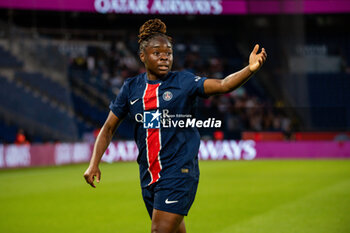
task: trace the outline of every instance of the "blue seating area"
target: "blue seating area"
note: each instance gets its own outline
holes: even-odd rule
[[[329,129],[334,130],[345,128],[350,128],[350,89],[350,80],[347,74],[310,74],[307,76],[308,82],[308,90],[311,109],[312,122],[314,127],[325,130]]]
[[[117,93],[123,80],[134,75],[135,70],[128,68],[123,61],[123,51],[100,55],[96,52],[94,69],[88,68],[88,57],[83,58],[83,66],[73,62],[68,68],[68,74],[72,92],[39,72],[32,72],[18,71],[17,66],[23,66],[16,57],[0,47],[0,69],[6,62],[10,63],[5,67],[13,67],[15,79],[21,83],[40,93],[38,98],[31,92],[4,79],[0,80],[0,106],[4,107],[15,114],[24,116],[36,122],[41,123],[42,127],[48,127],[66,135],[74,135],[74,137],[82,139],[84,134],[102,126],[108,116],[108,100],[116,99],[113,90]],[[235,40],[233,35],[228,36],[234,38],[230,40],[225,37],[218,36],[208,37],[202,36],[198,37],[194,36],[189,38],[180,35],[176,39],[178,47],[174,47],[174,58],[177,70],[186,69],[200,75],[206,75],[210,77],[223,77],[241,68],[247,61],[247,54],[240,54],[254,45],[253,41],[246,41],[245,46],[239,46],[239,40]],[[350,87],[349,78],[340,72],[346,72],[344,67],[338,74],[326,74],[322,73],[312,74],[304,74],[303,78],[307,79],[308,88],[305,102],[309,119],[302,119],[309,129],[318,130],[328,130],[349,129],[350,123],[350,105],[348,101],[350,97],[350,92],[346,92]],[[258,42],[268,49],[269,56],[273,57],[264,66],[264,72],[272,77],[281,75],[274,70],[285,65],[283,59],[284,54],[280,50],[280,45],[276,44],[276,39],[269,36],[261,38]],[[348,37],[328,37],[306,36],[305,44],[327,45],[327,54],[334,56],[340,55],[338,47],[344,48],[344,57],[349,58],[350,48],[346,43]],[[244,84],[244,90],[248,98],[258,98],[260,102],[273,105],[274,101],[270,93],[262,86],[257,77]],[[133,135],[131,119],[126,118],[118,131],[119,136],[130,139]],[[52,105],[55,101],[66,106],[72,106],[75,112],[75,116],[71,116]],[[216,105],[230,101],[231,105],[236,100],[231,95],[217,100],[210,100]],[[0,124],[0,129],[12,137],[14,130]],[[50,50],[45,47],[40,47],[40,53],[50,53],[54,54],[56,50]],[[141,68],[135,72],[142,71],[143,64],[135,64]],[[203,110],[207,112],[208,104],[203,104]],[[50,101],[43,101],[42,96],[47,96]],[[276,81],[276,86],[281,85],[277,76]],[[1,140],[6,141],[5,137],[0,135]],[[112,85],[118,86],[114,90]],[[293,73],[285,75],[298,75]],[[1,59],[6,61],[1,64]],[[292,47],[293,51],[298,48]],[[45,138],[43,140],[53,140]]]
[[[2,141],[8,143],[12,143],[14,142],[16,138],[16,134],[18,130],[18,128],[14,126],[9,125],[0,121],[0,141]]]
[[[108,109],[105,110],[107,111],[102,111],[97,108],[98,107],[93,106],[84,99],[74,93],[72,93],[72,97],[75,111],[85,117],[97,124],[102,126],[107,117],[108,111]]]
[[[70,102],[70,96],[69,92],[66,88],[46,77],[45,78],[43,74],[39,73],[17,72],[16,71],[15,77],[22,82],[34,88],[48,96],[48,97],[68,106],[71,105]]]
[[[13,113],[31,120],[40,124],[45,127],[60,133],[68,138],[73,138],[77,136],[76,127],[74,118],[70,116],[65,112],[63,112],[59,109],[54,107],[48,102],[44,102],[41,97],[35,96],[33,94],[21,87],[16,86],[16,83],[10,82],[4,77],[0,77],[0,105],[4,108]]]
[[[92,75],[88,70],[84,70],[71,67],[68,71],[69,73],[69,77],[72,83],[74,84],[80,81],[82,83],[83,83],[91,88],[95,90],[102,95],[106,95],[109,99],[113,99],[115,95],[113,93],[110,87],[109,87],[104,83],[100,74]]]
[[[5,68],[18,68],[23,66],[23,63],[17,59],[17,58],[7,51],[0,47],[0,67]]]
[[[93,132],[94,128],[93,127],[86,124],[87,123],[81,120],[77,119],[75,120],[79,135],[79,138],[82,138],[83,134],[87,132]]]

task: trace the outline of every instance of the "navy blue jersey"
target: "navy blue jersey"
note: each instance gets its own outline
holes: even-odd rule
[[[132,78],[127,79],[124,83],[115,101],[111,103],[110,109],[119,119],[123,119],[128,113],[135,122],[135,140],[138,147],[139,153],[137,161],[139,165],[140,172],[141,186],[145,187],[154,183],[161,179],[180,178],[178,177],[188,176],[199,177],[198,160],[198,153],[200,142],[200,134],[190,118],[194,113],[194,106],[197,96],[206,97],[203,84],[206,78],[201,78],[188,72],[169,72],[168,75],[161,80],[152,81],[147,79],[147,74],[144,73]]]

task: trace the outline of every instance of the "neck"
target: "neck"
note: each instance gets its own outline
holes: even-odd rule
[[[156,81],[154,80],[159,80],[159,78],[155,75],[151,73],[148,71],[147,72],[147,79],[149,80]]]
[[[156,80],[160,80],[167,76],[168,72],[167,74],[162,76],[158,76],[154,74],[153,74],[149,71],[147,71],[147,79],[150,80],[154,81]]]

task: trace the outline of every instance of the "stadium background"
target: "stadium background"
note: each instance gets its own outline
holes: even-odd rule
[[[231,161],[206,161],[201,163],[202,178],[198,196],[188,221],[190,232],[350,232],[349,218],[350,204],[350,163],[345,159],[350,157],[349,127],[350,123],[350,28],[346,26],[350,19],[350,2],[343,0],[324,1],[300,0],[261,1],[239,0],[203,1],[188,0],[160,1],[59,1],[19,1],[1,0],[0,8],[0,168],[16,168],[0,170],[0,176],[5,183],[1,190],[0,198],[5,207],[0,211],[2,232],[60,232],[64,231],[83,232],[101,231],[110,232],[144,232],[149,223],[139,193],[136,163],[112,163],[119,161],[134,161],[138,153],[132,141],[133,136],[132,123],[128,118],[122,123],[103,160],[112,164],[102,164],[103,184],[93,193],[84,186],[81,176],[87,165],[68,165],[89,161],[92,144],[108,113],[108,105],[115,97],[125,79],[144,71],[138,57],[137,33],[141,24],[150,18],[161,18],[167,25],[169,34],[174,38],[174,70],[187,70],[201,76],[221,79],[245,66],[251,49],[257,42],[268,51],[268,59],[261,70],[241,88],[232,93],[198,101],[197,116],[202,119],[213,118],[223,120],[222,129],[201,129],[202,140],[200,155],[201,160],[235,160]],[[102,216],[94,216],[94,226],[89,226],[89,213],[93,209]],[[53,167],[24,169],[19,167],[49,166]],[[97,198],[90,209],[91,200]],[[146,4],[148,8],[136,7]],[[238,160],[257,160],[248,162]]]

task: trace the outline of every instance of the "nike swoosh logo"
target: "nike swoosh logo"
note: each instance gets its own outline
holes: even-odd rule
[[[179,202],[178,201],[178,200],[173,201],[169,201],[167,198],[165,201],[165,204],[171,204]]]
[[[139,100],[139,99],[139,98],[132,101],[130,101],[130,104],[133,105]]]

